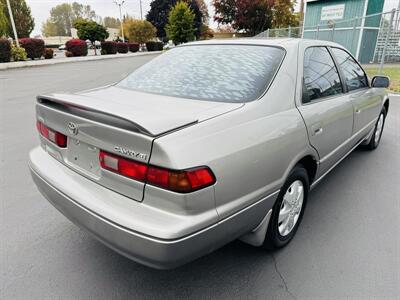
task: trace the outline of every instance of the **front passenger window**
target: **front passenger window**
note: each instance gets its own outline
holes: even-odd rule
[[[342,87],[338,72],[336,68],[333,60],[327,49],[324,47],[312,47],[306,49],[304,57],[303,82],[303,103],[307,103],[325,97],[342,93]]]
[[[368,87],[368,83],[366,75],[362,69],[359,65],[348,53],[341,49],[337,48],[332,48],[332,51],[344,76],[344,80],[347,87],[348,91],[352,91],[358,89]]]

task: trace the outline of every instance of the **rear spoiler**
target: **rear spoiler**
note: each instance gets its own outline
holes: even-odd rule
[[[109,125],[115,127],[139,133],[152,137],[156,135],[154,135],[143,127],[136,123],[122,117],[118,116],[102,111],[93,108],[78,104],[69,102],[64,100],[60,100],[49,96],[37,96],[37,103],[44,106],[60,111],[77,116],[84,118],[100,123]]]

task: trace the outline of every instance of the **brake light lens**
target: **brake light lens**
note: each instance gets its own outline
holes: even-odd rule
[[[202,167],[179,171],[156,167],[130,160],[120,156],[108,153],[104,151],[100,151],[99,157],[101,166],[102,168],[147,184],[157,186],[161,188],[180,193],[189,193],[209,186],[215,184],[215,178],[209,167]]]
[[[119,156],[114,155],[101,151],[100,152],[99,156],[101,167],[108,170],[130,178],[140,181],[145,181],[147,170],[147,165],[123,158]]]
[[[39,132],[43,137],[57,145],[57,146],[62,148],[66,148],[67,144],[67,136],[51,129],[46,126],[41,122],[37,120],[37,128]]]

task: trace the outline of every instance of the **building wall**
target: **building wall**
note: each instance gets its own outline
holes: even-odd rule
[[[370,62],[373,58],[380,22],[380,16],[376,16],[363,19],[366,15],[382,12],[384,0],[320,0],[316,1],[308,1],[306,5],[303,38],[316,38],[324,40],[330,40],[339,43],[345,47],[363,63]],[[328,7],[334,5],[344,5],[344,10],[342,18],[329,21],[327,20],[321,20],[321,14],[323,7]],[[360,40],[360,34],[362,35]]]

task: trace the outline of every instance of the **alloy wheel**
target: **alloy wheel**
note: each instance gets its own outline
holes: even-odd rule
[[[302,181],[296,180],[287,189],[282,201],[280,208],[278,220],[278,228],[280,235],[284,237],[288,235],[293,229],[297,223],[302,209],[304,198],[304,186]]]

